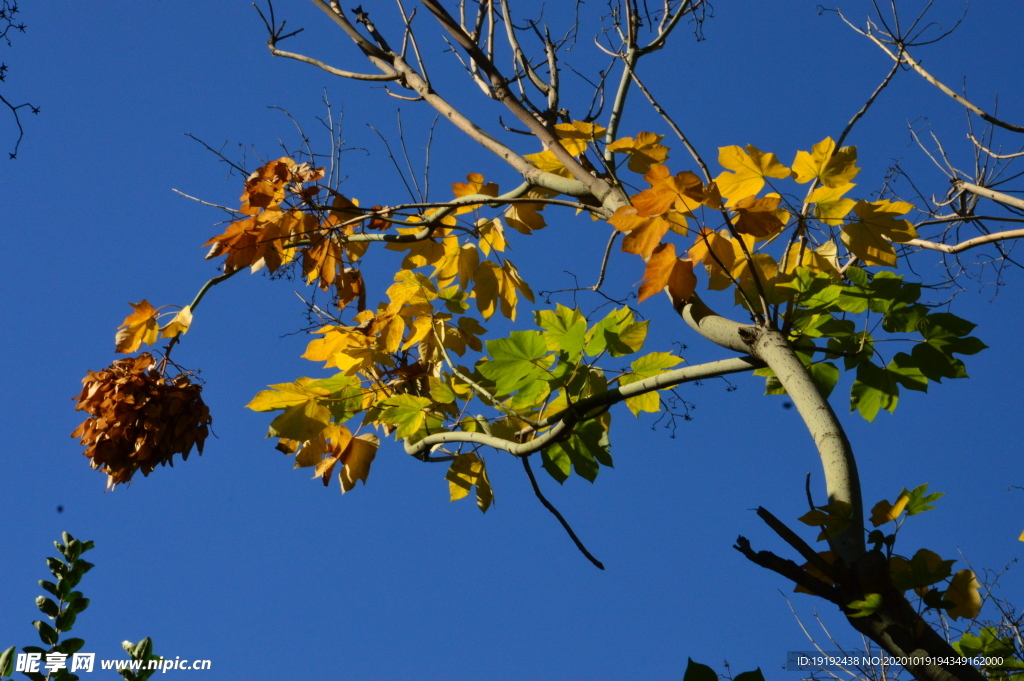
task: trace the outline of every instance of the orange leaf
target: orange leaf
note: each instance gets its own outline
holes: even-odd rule
[[[670,226],[668,221],[660,217],[649,218],[647,223],[631,231],[623,240],[622,251],[637,254],[645,258],[649,257],[668,231]]]
[[[696,289],[697,279],[693,272],[693,262],[689,259],[676,259],[668,281],[668,287],[674,308],[678,309],[692,298]]]
[[[670,243],[662,243],[657,246],[647,261],[643,281],[638,294],[638,302],[642,302],[665,288],[668,284],[677,259],[674,244]]]
[[[156,320],[158,312],[146,299],[138,303],[129,303],[134,310],[123,322],[118,328],[115,351],[121,353],[132,353],[139,349],[143,343],[152,344],[158,339],[159,331],[159,326]]]

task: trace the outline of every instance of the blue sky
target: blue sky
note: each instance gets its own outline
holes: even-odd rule
[[[185,132],[238,157],[246,145],[265,157],[279,157],[278,138],[294,146],[294,129],[277,105],[314,130],[324,89],[345,114],[347,193],[372,204],[400,202],[405,195],[371,125],[394,138],[396,102],[378,90],[268,55],[258,15],[247,2],[135,2],[23,4],[28,31],[0,54],[11,70],[3,93],[38,104],[17,160],[0,162],[4,187],[0,308],[3,386],[0,521],[0,647],[33,645],[36,585],[62,529],[98,544],[81,588],[93,602],[73,630],[100,657],[121,657],[120,640],[153,637],[157,654],[213,660],[206,680],[296,678],[311,671],[327,679],[679,679],[689,657],[738,671],[759,666],[775,678],[787,652],[809,647],[787,606],[788,584],[744,560],[730,545],[742,533],[760,549],[784,549],[750,510],[761,504],[790,522],[805,511],[804,476],[810,470],[822,497],[818,459],[796,413],[762,394],[762,379],[741,377],[684,388],[695,417],[672,433],[622,409],[613,416],[614,470],[604,470],[593,485],[575,477],[562,486],[542,478],[545,491],[608,570],[594,570],[535,499],[517,462],[493,453],[487,459],[498,501],[485,516],[469,501],[449,504],[443,468],[413,461],[392,441],[381,446],[368,485],[344,496],[309,479],[263,437],[268,418],[242,407],[264,385],[324,372],[300,357],[308,338],[290,334],[304,324],[296,282],[241,275],[210,292],[175,359],[202,371],[216,432],[203,454],[108,494],[69,434],[83,417],[72,408],[81,377],[113,360],[113,333],[134,302],[186,304],[215,269],[200,245],[218,231],[219,212],[179,197],[171,189],[231,205],[242,184]],[[1022,555],[1021,483],[1019,386],[1024,370],[1019,343],[1024,276],[1010,270],[1001,289],[969,284],[952,309],[973,321],[990,349],[966,361],[971,377],[904,397],[895,415],[882,414],[872,425],[847,414],[841,388],[833,398],[857,452],[868,503],[924,482],[947,493],[938,510],[915,519],[900,537],[908,551],[922,546],[996,570]],[[798,0],[767,10],[759,3],[718,3],[700,44],[682,32],[640,72],[708,158],[719,145],[752,143],[784,160],[841,129],[890,67],[881,52],[811,3]],[[1024,118],[1024,97],[1017,86],[1024,17],[1014,1],[973,4],[962,27],[944,43],[919,51],[930,69],[958,87],[965,73],[970,94],[1018,122]],[[936,193],[945,182],[912,143],[906,125],[924,115],[959,159],[969,159],[962,110],[910,73],[900,74],[848,141],[860,147],[862,187],[875,189],[895,158]],[[591,279],[606,238],[584,218],[562,217],[538,235],[513,241],[514,259],[536,290],[569,286],[565,268]],[[439,192],[474,170],[512,187],[513,175],[442,122],[437,129],[431,178]],[[308,30],[287,47],[312,53],[342,68],[364,69],[358,55],[309,3],[280,0],[277,14]],[[696,339],[659,299],[641,309],[654,319],[650,350],[680,341],[693,364],[728,355]],[[430,48],[440,89],[492,126],[496,112],[462,76],[452,56]],[[400,103],[409,146],[423,146],[433,114],[418,104]],[[622,131],[668,132],[635,96]],[[612,260],[610,279],[623,290],[639,278],[634,256]],[[1018,567],[1003,578],[1004,595],[1020,603],[1024,584]],[[600,63],[586,38],[569,59],[580,69]],[[819,605],[840,641],[857,643],[827,604]],[[791,602],[809,623],[816,602],[796,594]],[[11,126],[0,117],[0,145],[11,146]],[[940,2],[943,22],[958,16],[959,6]],[[868,2],[844,7],[855,20],[867,14]]]

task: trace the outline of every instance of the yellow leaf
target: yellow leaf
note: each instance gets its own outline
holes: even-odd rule
[[[472,487],[476,485],[476,492],[477,504],[481,511],[486,512],[493,500],[493,492],[487,476],[485,462],[474,453],[460,455],[453,461],[446,476],[449,483],[450,500],[454,501],[466,497]]]
[[[895,521],[905,508],[909,501],[909,497],[905,495],[901,495],[897,500],[895,504],[890,504],[887,500],[883,500],[877,503],[872,509],[871,522],[876,527],[886,523]]]
[[[523,158],[542,171],[548,172],[566,177],[571,177],[571,174],[557,157],[551,150],[547,149],[537,153],[525,155]],[[572,154],[572,149],[568,151]]]
[[[829,137],[813,146],[811,153],[798,151],[792,166],[796,182],[805,183],[817,178],[825,187],[838,187],[848,183],[856,176],[860,169],[855,166],[857,158],[856,147],[844,147],[836,151],[834,141]]]
[[[875,232],[896,243],[903,243],[919,237],[917,231],[908,220],[895,218],[908,212],[914,207],[910,203],[898,201],[881,200],[873,202],[860,201],[855,204],[854,211],[858,216],[863,224]]]
[[[474,284],[472,295],[476,298],[478,310],[484,319],[488,319],[494,314],[499,293],[499,278],[500,268],[494,263],[490,261],[483,261],[477,268],[473,278]]]
[[[638,302],[641,302],[665,289],[668,283],[677,260],[674,243],[664,243],[657,246],[646,263],[643,282],[638,293]]]
[[[897,262],[896,253],[889,240],[885,239],[880,231],[862,222],[858,221],[843,228],[841,235],[842,240],[849,250],[853,254],[869,265],[895,267]]]
[[[841,197],[856,185],[852,183],[848,183],[834,187],[824,186],[816,188],[808,198],[808,202],[815,204],[815,216],[824,223],[831,225],[838,225],[843,224],[844,219],[857,202],[852,199]]]
[[[704,185],[696,175],[688,170],[671,177],[665,165],[655,165],[645,174],[645,178],[652,186],[631,198],[631,203],[636,207],[641,216],[650,216],[663,214],[673,207],[680,212],[690,212],[701,206],[705,198]]]
[[[348,352],[354,349],[368,348],[373,343],[373,339],[364,334],[350,327],[336,326],[326,326],[315,332],[323,337],[311,341],[302,357],[312,361],[328,361],[327,367],[331,366],[335,355]]]
[[[477,228],[480,234],[479,243],[479,247],[485,256],[489,255],[492,249],[496,251],[504,251],[506,243],[504,235],[504,230],[500,221],[495,219],[489,220],[482,219],[477,222]]]
[[[669,148],[659,143],[664,135],[658,135],[648,132],[640,132],[635,138],[629,137],[619,139],[608,145],[607,150],[618,153],[626,153],[630,155],[628,167],[631,171],[641,174],[647,173],[652,165],[663,163],[667,158]]]
[[[982,604],[980,592],[981,584],[977,581],[975,573],[971,570],[965,569],[957,572],[951,580],[950,585],[943,598],[956,604],[948,610],[949,616],[955,620],[961,617],[972,619],[976,618],[980,612]]]
[[[505,259],[504,263],[498,275],[500,279],[499,286],[499,296],[501,300],[501,307],[503,315],[514,321],[516,315],[517,291],[523,294],[530,302],[534,302],[534,295],[530,287],[521,277],[515,267],[509,259]]]
[[[1018,539],[1020,541],[1024,541],[1024,531],[1022,531],[1022,532]]]
[[[291,383],[287,383],[270,385],[271,390],[260,391],[245,407],[260,412],[282,409],[311,401],[318,397],[325,397],[331,394],[329,390],[322,388],[311,388],[307,385],[317,379],[302,377]]]
[[[422,274],[403,269],[397,272],[395,276],[395,283],[387,289],[386,293],[391,301],[389,309],[398,310],[402,305],[420,303],[428,303],[437,297],[435,284]]]
[[[452,183],[453,192],[456,198],[477,194],[494,197],[498,196],[498,185],[495,183],[484,183],[484,176],[476,173],[467,174],[467,183]],[[467,213],[478,208],[483,204],[468,204],[455,210],[456,215]]]
[[[702,228],[698,234],[694,244],[689,250],[690,259],[695,264],[703,262],[709,276],[708,288],[712,290],[725,290],[732,282],[729,274],[732,270],[735,263],[735,251],[730,237],[721,235],[707,228]]]
[[[371,433],[357,436],[349,441],[342,459],[345,465],[339,476],[339,480],[343,493],[349,491],[354,488],[357,480],[361,480],[366,484],[370,469],[379,445],[379,440],[376,435]]]
[[[185,334],[188,330],[192,321],[192,314],[190,306],[184,306],[168,324],[161,329],[161,337],[166,338],[173,338],[179,335]]]
[[[458,255],[458,269],[459,287],[464,290],[467,288],[474,274],[479,263],[479,256],[477,247],[473,244],[466,243],[462,246]]]
[[[836,257],[837,248],[834,242],[828,240],[817,249],[812,249],[806,244],[802,244],[798,241],[790,245],[783,259],[784,266],[782,269],[783,275],[792,275],[798,267],[805,267],[816,273],[827,273],[837,280],[841,280],[838,270],[838,261]],[[784,277],[788,280],[792,277]]]
[[[562,140],[572,139],[588,141],[595,141],[604,137],[606,129],[598,124],[573,120],[571,123],[561,123],[554,126],[557,134]]]
[[[157,341],[159,334],[159,326],[156,320],[158,312],[146,299],[138,303],[129,303],[134,311],[121,324],[115,338],[116,346],[115,351],[121,353],[132,353],[139,349],[143,343],[152,344]]]
[[[731,207],[740,200],[757,194],[764,186],[766,177],[779,178],[788,178],[792,172],[780,163],[773,153],[763,153],[752,145],[747,145],[746,149],[733,145],[720,148],[719,164],[728,170],[715,178],[715,183],[721,194],[729,199],[726,205]]]

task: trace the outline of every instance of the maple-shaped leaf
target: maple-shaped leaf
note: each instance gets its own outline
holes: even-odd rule
[[[493,501],[493,491],[487,475],[485,462],[475,453],[458,455],[449,468],[445,479],[449,482],[450,500],[454,502],[467,496],[472,488],[476,486],[476,496],[477,504],[482,512],[486,512]]]
[[[401,394],[390,397],[378,404],[381,408],[379,421],[396,427],[396,437],[400,439],[410,438],[423,431],[428,424],[439,425],[439,420],[434,417],[428,420],[428,409],[431,403],[429,398],[407,394]]]
[[[590,328],[585,336],[585,350],[588,355],[595,357],[605,352],[614,357],[624,356],[640,350],[646,338],[649,319],[642,322],[634,322],[634,316],[627,306],[611,310],[605,317]]]
[[[897,218],[911,210],[914,205],[899,201],[880,200],[874,202],[858,201],[853,209],[859,220],[846,226],[841,233],[843,241],[851,252],[867,264],[872,265],[896,267],[896,253],[890,242],[903,243],[919,237],[917,231],[908,220]]]
[[[588,143],[602,139],[606,131],[604,127],[593,123],[578,121],[573,121],[569,123],[560,123],[555,125],[555,131],[559,138],[562,145],[574,156],[581,154],[586,150]]]
[[[602,418],[593,419],[577,425],[568,439],[556,443],[544,450],[544,466],[560,483],[568,474],[568,464],[578,475],[591,482],[595,481],[600,465],[611,467],[613,462],[609,452],[608,426],[610,414],[605,413]]]
[[[159,336],[159,325],[157,321],[158,311],[147,300],[143,300],[138,303],[129,303],[134,311],[122,323],[119,327],[115,337],[116,343],[115,352],[124,353],[131,353],[137,351],[143,343],[152,344],[156,342]]]
[[[828,274],[836,280],[841,282],[841,276],[838,271],[837,248],[833,241],[827,241],[816,249],[812,249],[809,244],[798,241],[790,245],[785,254],[781,263],[781,270],[783,275],[794,275],[787,278],[779,276],[787,281],[791,281],[798,268],[805,268],[810,274],[824,273]]]
[[[651,216],[664,214],[673,206],[677,212],[688,213],[703,205],[705,198],[704,184],[693,172],[685,171],[672,176],[666,166],[659,164],[651,167],[644,177],[652,186],[632,197],[631,202],[641,216]]]
[[[937,554],[927,549],[919,549],[910,560],[896,554],[890,558],[889,565],[890,573],[894,587],[901,592],[913,589],[924,589],[945,579],[951,575],[954,560],[944,560]]]
[[[242,202],[241,213],[253,215],[259,210],[280,204],[285,198],[285,186],[292,181],[292,170],[296,164],[291,158],[283,157],[275,161],[272,161],[254,171],[246,180],[245,188],[241,197]]]
[[[811,152],[797,151],[792,168],[797,183],[805,183],[817,178],[825,187],[839,187],[850,182],[861,169],[856,166],[857,156],[856,147],[844,147],[836,150],[835,143],[829,136],[814,145]]]
[[[437,298],[437,289],[434,283],[423,274],[402,269],[395,273],[395,283],[387,289],[386,293],[391,302],[388,306],[390,310],[395,310],[404,305],[419,303],[428,303]]]
[[[191,306],[184,306],[168,324],[161,328],[161,332],[160,336],[163,338],[174,338],[187,332],[190,327],[192,320]]]
[[[634,360],[631,364],[631,372],[623,375],[620,379],[620,385],[624,386],[639,381],[656,376],[680,363],[684,359],[665,352],[654,352]],[[643,411],[655,413],[660,412],[660,400],[656,390],[647,393],[626,399],[627,406],[636,417]]]
[[[881,500],[872,508],[872,512],[870,520],[875,527],[879,526],[886,523],[895,521],[905,508],[909,500],[909,496],[901,495],[895,503],[891,503],[886,500]]]
[[[629,154],[628,169],[636,173],[646,174],[652,165],[663,163],[667,158],[669,148],[659,143],[664,135],[658,135],[648,132],[641,132],[635,137],[629,137],[621,138],[608,145],[607,150],[612,152]]]
[[[846,193],[856,186],[853,182],[836,186],[824,186],[818,187],[813,191],[808,199],[808,203],[813,203],[815,207],[815,216],[824,223],[835,226],[843,224],[845,218],[857,203],[855,199],[843,198]]]
[[[482,375],[494,382],[499,395],[508,395],[526,387],[531,383],[544,380],[547,376],[547,370],[551,362],[545,340],[538,331],[513,331],[508,338],[487,341],[486,345],[490,360],[479,364],[478,369]]]
[[[641,302],[665,289],[669,282],[670,277],[675,266],[677,258],[674,243],[662,243],[655,248],[646,263],[643,282],[638,293],[638,302]]]
[[[960,618],[973,619],[977,617],[981,610],[982,600],[980,593],[980,585],[973,570],[965,569],[957,572],[953,577],[948,588],[942,597],[947,600],[955,604],[947,610],[947,614],[954,620]]]
[[[518,297],[520,293],[531,302],[535,300],[532,290],[519,274],[512,261],[506,258],[500,270],[495,273],[500,276],[499,289],[500,307],[503,315],[510,320],[515,321]]]
[[[505,213],[505,222],[512,228],[526,235],[545,227],[546,223],[541,213],[547,204],[540,202],[523,201],[512,203]],[[533,186],[522,198],[550,198],[556,195],[556,192]]]
[[[314,438],[328,426],[331,418],[330,412],[327,407],[317,402],[313,397],[301,403],[296,404],[287,408],[270,423],[268,430],[268,437],[277,437],[300,441],[306,441]]]
[[[764,153],[752,145],[747,145],[746,150],[736,145],[719,148],[719,164],[728,170],[715,178],[714,182],[721,195],[728,198],[727,206],[731,207],[740,200],[757,194],[764,186],[766,177],[783,179],[791,175],[790,169],[781,164],[773,153]]]
[[[736,215],[735,227],[737,232],[753,236],[757,239],[764,239],[781,230],[784,224],[778,209],[781,198],[777,194],[758,198],[751,196],[737,201],[733,208]],[[780,212],[785,215],[785,210]]]
[[[660,216],[649,218],[640,217],[635,221],[627,222],[629,214],[625,211],[636,210],[630,207],[618,208],[609,221],[614,226],[621,231],[620,225],[631,224],[633,227],[623,240],[622,248],[624,252],[637,254],[644,258],[649,258],[670,228],[670,223]]]
[[[546,149],[540,152],[524,155],[523,158],[540,170],[565,177],[571,177],[571,173],[558,158],[554,152],[549,149]],[[570,154],[575,155],[573,152],[579,153],[582,149],[580,143],[568,140],[561,145],[565,147]]]
[[[703,263],[709,276],[708,288],[712,290],[723,290],[732,285],[731,272],[736,262],[736,250],[733,245],[733,241],[727,232],[717,233],[707,228],[702,228],[697,234],[694,244],[688,252],[691,261],[695,264]]]
[[[353,437],[348,444],[341,459],[345,466],[339,474],[339,481],[343,493],[350,491],[354,488],[357,480],[362,480],[365,485],[379,445],[379,440],[376,435],[369,433]]]
[[[534,313],[537,326],[544,329],[542,336],[549,351],[556,352],[561,351],[566,353],[571,361],[578,361],[583,352],[587,327],[586,320],[578,310],[568,308],[558,303],[555,310],[540,310]]]
[[[477,194],[494,197],[498,196],[498,185],[495,183],[485,183],[483,175],[476,173],[471,173],[467,175],[467,182],[463,183],[452,183],[452,189],[456,198]],[[467,204],[456,209],[455,214],[463,214],[475,210],[483,204]]]

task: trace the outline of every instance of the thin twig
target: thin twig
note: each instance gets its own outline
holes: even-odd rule
[[[593,564],[599,569],[605,570],[604,565],[590,553],[561,514],[545,497],[541,491],[531,467],[528,456],[521,456],[521,460],[528,476],[535,494],[541,502],[558,520],[583,555]]]

